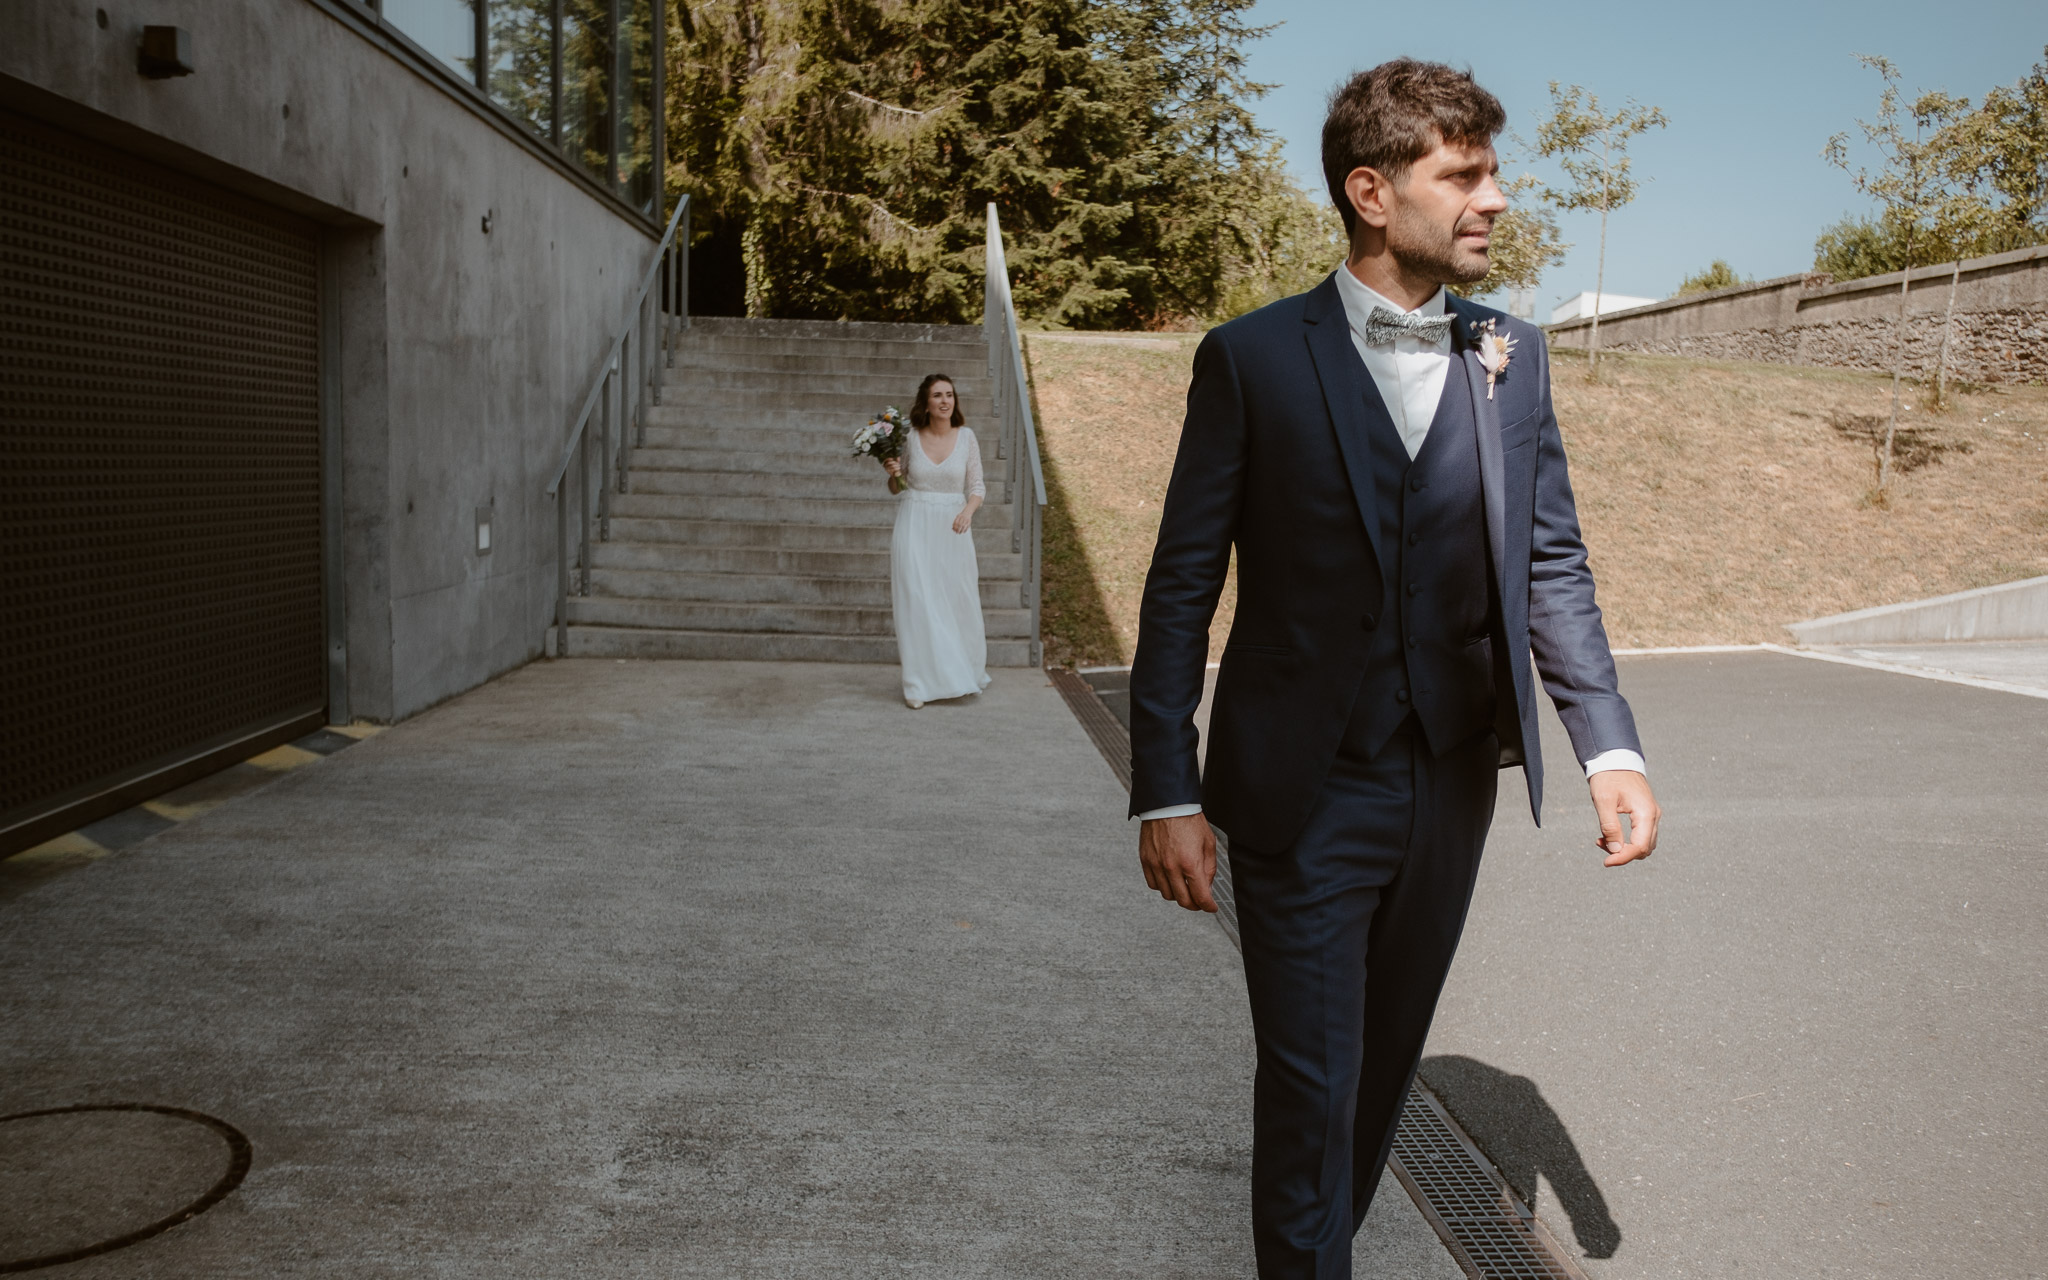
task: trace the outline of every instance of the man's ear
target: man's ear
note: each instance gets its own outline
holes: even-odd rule
[[[1392,183],[1383,173],[1370,167],[1362,166],[1352,171],[1346,178],[1344,189],[1352,209],[1358,220],[1368,226],[1382,228],[1387,226],[1391,218]]]

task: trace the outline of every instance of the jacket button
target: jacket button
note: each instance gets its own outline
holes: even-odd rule
[[[1407,537],[1407,541],[1408,545],[1413,546],[1418,545],[1420,540],[1420,533],[1411,532]]]
[[[1411,583],[1407,585],[1407,594],[1412,597],[1419,593],[1420,587],[1418,583]]]
[[[1361,619],[1361,629],[1368,631],[1374,630],[1377,624],[1377,619],[1375,615],[1371,613],[1365,613]]]
[[[1418,647],[1418,641],[1412,636],[1407,639],[1407,647],[1412,650]]]
[[[1410,699],[1409,691],[1405,689],[1401,689],[1396,692],[1396,699],[1398,703],[1407,704]]]

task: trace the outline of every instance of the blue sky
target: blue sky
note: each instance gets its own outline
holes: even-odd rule
[[[2048,4],[2015,0],[1942,0],[1938,3],[1737,0],[1706,4],[1636,3],[1346,2],[1339,0],[1259,0],[1253,20],[1285,24],[1252,48],[1251,77],[1279,86],[1256,106],[1261,123],[1284,140],[1290,167],[1310,190],[1322,190],[1317,149],[1326,95],[1350,72],[1405,54],[1468,66],[1508,107],[1512,128],[1529,137],[1551,80],[1583,84],[1607,105],[1631,98],[1663,107],[1672,125],[1635,141],[1635,172],[1650,179],[1635,202],[1610,217],[1606,284],[1609,292],[1659,297],[1672,293],[1681,278],[1718,257],[1759,280],[1808,269],[1817,232],[1846,213],[1868,211],[1846,176],[1819,158],[1827,137],[1874,113],[1879,78],[1854,61],[1855,53],[1880,53],[1900,64],[1908,90],[1942,88],[1977,100],[1992,85],[2014,82],[2042,57],[2048,38]],[[1546,274],[1537,299],[1540,319],[1558,299],[1594,288],[1598,215],[1567,215],[1563,224],[1572,255]],[[1526,168],[1508,158],[1505,173]]]

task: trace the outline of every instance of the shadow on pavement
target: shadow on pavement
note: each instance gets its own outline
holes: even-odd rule
[[[1419,1072],[1447,1109],[1521,1197],[1536,1213],[1537,1176],[1547,1178],[1572,1226],[1577,1245],[1591,1258],[1612,1258],[1623,1235],[1565,1126],[1534,1081],[1458,1054],[1425,1058]]]

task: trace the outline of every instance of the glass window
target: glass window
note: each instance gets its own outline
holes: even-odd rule
[[[493,100],[544,139],[553,136],[553,0],[490,0],[490,68],[489,91]]]
[[[610,0],[562,0],[562,115],[560,139],[563,151],[600,181],[611,185],[612,117],[610,107],[612,47],[610,24]]]
[[[448,64],[474,84],[476,77],[476,37],[474,0],[382,0],[380,10],[387,22],[401,31],[427,52]]]
[[[616,182],[627,200],[636,208],[651,209],[654,195],[654,23],[651,0],[620,0],[621,37],[620,41],[621,95]]]

